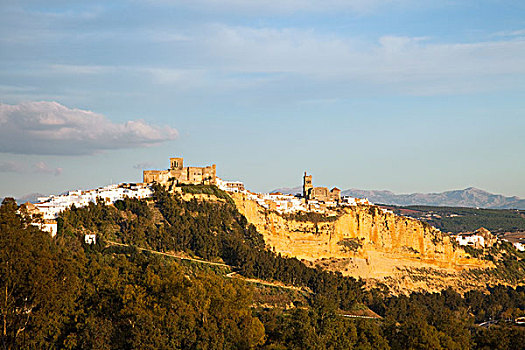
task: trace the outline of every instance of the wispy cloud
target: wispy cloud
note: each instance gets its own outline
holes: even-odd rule
[[[493,34],[492,33],[492,37],[518,37],[525,36],[525,29],[520,29],[522,30],[506,31],[500,31]]]
[[[161,127],[151,125],[142,120],[133,120],[122,123],[114,123],[101,114],[78,109],[71,109],[55,102],[28,102],[15,105],[0,104],[0,152],[20,154],[67,155],[91,154],[106,150],[114,149],[144,147],[154,145],[176,138],[178,134],[176,130],[170,127]]]
[[[158,30],[160,31],[147,31],[146,34],[149,39],[154,42],[163,43],[184,42],[188,42],[194,40],[190,35],[184,34],[180,32],[168,31]]]
[[[38,73],[43,75],[58,74],[65,76],[90,75],[96,76],[110,73],[114,74],[129,75],[145,75],[149,77],[152,82],[160,84],[182,83],[186,86],[194,85],[203,79],[207,71],[203,69],[173,68],[167,67],[157,67],[122,65],[76,65],[62,64],[58,65],[54,64],[47,66],[41,67]]]
[[[345,37],[319,34],[311,30],[281,29],[220,26],[216,26],[205,51],[213,52],[215,61],[221,62],[220,70],[234,72],[259,72],[289,74],[319,81],[370,84],[410,94],[424,87],[430,94],[433,86],[438,94],[442,93],[442,86],[447,85],[450,92],[464,92],[469,90],[464,84],[466,80],[477,81],[471,86],[470,91],[500,89],[509,84],[522,84],[518,77],[525,74],[525,41],[515,40],[490,41],[471,43],[433,43],[431,38],[421,37],[381,36],[375,43],[365,42]]]
[[[63,169],[59,167],[55,168],[51,168],[48,164],[43,161],[36,162],[38,163],[33,164],[33,169],[35,173],[48,174],[52,174],[56,176],[62,175]]]
[[[35,59],[38,63],[21,67],[15,72],[9,67],[0,69],[0,74],[38,88],[32,91],[2,90],[4,98],[11,103],[24,100],[51,99],[88,105],[90,96],[120,92],[159,96],[164,91],[173,89],[173,96],[179,97],[191,89],[203,96],[221,93],[233,99],[248,89],[262,89],[252,98],[265,94],[269,95],[286,85],[292,95],[294,86],[311,87],[311,96],[302,96],[307,99],[344,98],[345,88],[358,86],[359,93],[417,95],[465,94],[489,91],[499,91],[522,86],[525,73],[525,29],[498,32],[485,41],[465,41],[460,35],[456,41],[450,37],[431,37],[393,35],[379,30],[373,34],[323,25],[304,25],[300,20],[297,28],[285,28],[282,20],[268,21],[270,12],[290,12],[290,17],[301,11],[364,11],[392,6],[421,6],[410,0],[303,1],[297,0],[270,1],[216,0],[174,1],[150,0],[160,6],[149,7],[146,16],[162,17],[153,26],[131,27],[127,22],[111,21],[112,10],[98,11],[89,7],[78,10],[97,13],[101,25],[85,20],[80,30],[62,22],[68,15],[38,19],[38,26],[25,29],[25,22],[16,30],[9,29],[15,34],[28,30],[33,40],[28,45],[28,39],[16,40],[26,45],[40,47],[39,51],[46,50],[49,45],[68,46],[81,40],[87,51],[101,53],[95,58],[87,59],[71,52],[62,59]],[[164,14],[179,8],[183,11],[189,7],[192,16],[201,11],[233,11],[231,16],[208,15],[200,17],[186,26],[178,21],[167,21]],[[251,26],[239,26],[231,23],[246,23],[239,11],[260,14],[262,19]],[[111,50],[111,43],[117,43],[122,50]],[[40,38],[38,33],[48,33],[51,38]],[[321,14],[324,19],[331,18]]]
[[[155,83],[162,84],[180,84],[186,86],[194,86],[205,78],[205,70],[199,69],[181,69],[165,68],[162,67],[158,68],[136,68],[135,71],[149,74]]]
[[[110,66],[90,65],[80,65],[58,64],[54,64],[49,66],[51,72],[55,73],[68,74],[96,74],[107,73],[116,69]]]
[[[30,167],[23,163],[16,161],[5,161],[0,163],[0,172],[13,173],[23,174],[26,173],[51,174],[58,176],[62,174],[63,170],[60,166],[55,168],[51,167],[44,161],[39,161],[35,163]]]
[[[0,172],[18,173],[22,173],[26,171],[24,165],[18,162],[12,161],[2,161],[4,162],[0,162]]]
[[[134,170],[135,169],[139,169],[140,170],[145,169],[152,168],[154,164],[149,162],[143,162],[133,165]]]
[[[149,0],[149,3],[166,6],[180,6],[197,9],[200,11],[211,11],[226,12],[260,14],[262,13],[271,14],[306,12],[322,12],[349,11],[355,13],[366,13],[381,7],[396,5],[404,5],[413,1],[405,0],[327,0],[323,1],[311,0],[272,0],[260,1],[238,0],[195,0],[191,1],[175,0]]]
[[[130,66],[53,65],[53,70],[64,75],[99,75],[110,72],[117,76],[126,75],[143,76],[154,84],[173,86],[179,89],[242,88],[249,86],[280,84],[285,79],[290,85],[295,81],[310,81],[312,85],[331,82],[338,85],[361,84],[392,92],[406,94],[431,94],[467,93],[508,88],[521,83],[520,76],[525,75],[525,40],[497,40],[468,43],[436,43],[429,37],[417,37],[386,35],[380,37],[374,42],[360,40],[349,36],[322,34],[315,31],[293,28],[257,28],[214,24],[199,32],[194,33],[192,51],[186,58],[176,58],[170,65]]]

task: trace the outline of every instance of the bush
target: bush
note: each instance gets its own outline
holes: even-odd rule
[[[229,204],[234,204],[233,200],[229,194],[225,191],[221,190],[215,185],[201,185],[203,184],[195,185],[190,185],[182,184],[177,186],[182,189],[183,193],[199,194],[203,194],[212,195],[218,198],[226,200]]]

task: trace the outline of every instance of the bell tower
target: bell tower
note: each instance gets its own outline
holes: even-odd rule
[[[303,198],[308,199],[309,199],[311,193],[312,187],[313,189],[312,180],[312,175],[307,175],[306,171],[304,172],[303,181]]]

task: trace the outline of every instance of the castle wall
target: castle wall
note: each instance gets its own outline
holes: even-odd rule
[[[216,184],[216,165],[201,167],[183,167],[183,158],[170,158],[170,170],[145,170],[143,173],[143,182],[148,183],[155,182],[164,185],[168,185],[170,180],[173,179],[174,184]]]
[[[143,182],[146,183],[153,183],[151,182],[163,183],[167,182],[170,176],[170,174],[168,170],[145,170],[143,173]]]
[[[168,172],[170,172],[170,177],[176,180],[176,183],[188,183],[188,174],[187,169],[183,168],[179,169],[172,169]]]

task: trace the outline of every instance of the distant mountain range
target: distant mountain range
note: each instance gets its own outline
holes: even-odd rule
[[[45,195],[40,193],[31,193],[15,199],[19,205],[20,205],[27,202],[36,203],[38,202],[38,197],[45,197]],[[2,202],[5,197],[0,197],[0,203]]]
[[[47,196],[41,193],[30,193],[32,194],[28,194],[17,199],[17,201],[20,205],[21,204],[28,202],[34,203],[38,202],[38,198],[40,197],[44,197]]]
[[[384,190],[370,190],[350,189],[342,191],[343,195],[361,198],[367,198],[372,202],[378,204],[385,204],[405,206],[412,205],[446,206],[457,207],[467,207],[495,209],[525,209],[525,200],[515,196],[508,197],[491,193],[472,187],[461,190],[455,190],[438,193],[426,193],[396,194],[390,191]],[[271,192],[278,192],[290,194],[302,193],[302,187],[294,187],[292,188],[282,188],[276,189]]]

